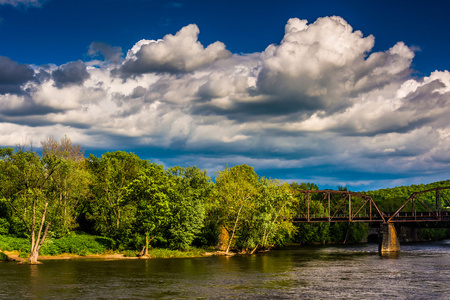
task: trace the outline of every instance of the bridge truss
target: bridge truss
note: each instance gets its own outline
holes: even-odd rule
[[[414,193],[394,212],[384,212],[380,210],[371,196],[361,193],[346,191],[322,190],[301,190],[295,192],[298,199],[298,213],[292,222],[301,223],[334,222],[359,222],[376,223],[411,222],[450,222],[450,203],[448,195],[443,191],[450,190],[450,187],[439,187]]]

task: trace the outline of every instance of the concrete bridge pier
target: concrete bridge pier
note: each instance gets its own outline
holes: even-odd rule
[[[396,231],[396,230],[393,223],[387,222],[389,223],[386,223],[380,224],[379,245],[379,251],[381,254],[386,253],[395,252],[399,252],[400,250],[400,245]]]

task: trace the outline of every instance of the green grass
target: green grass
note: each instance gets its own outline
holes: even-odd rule
[[[188,257],[196,257],[204,255],[207,251],[203,249],[192,248],[185,251],[178,250],[162,249],[158,248],[154,248],[149,250],[149,256],[156,258],[172,258],[179,257],[177,258]]]
[[[67,253],[83,256],[91,254],[101,254],[114,252],[114,241],[108,238],[83,234],[74,234],[74,233],[66,237],[58,239],[47,238],[40,251],[40,255],[55,255]],[[203,255],[208,251],[204,249],[192,248],[185,250],[174,250],[157,248],[149,249],[149,255],[154,258],[197,257]],[[25,238],[20,238],[9,236],[0,235],[0,250],[7,251],[11,251],[18,250],[20,253],[19,257],[28,257],[29,249],[30,251],[29,239]],[[125,250],[120,253],[123,253],[125,257],[136,257],[136,251],[132,250]],[[0,260],[3,258],[0,255]]]

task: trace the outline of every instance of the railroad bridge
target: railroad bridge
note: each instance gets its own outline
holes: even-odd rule
[[[395,212],[384,212],[380,210],[371,196],[361,193],[346,191],[322,190],[304,190],[296,191],[300,199],[300,203],[297,216],[293,218],[293,223],[344,222],[364,222],[374,224],[379,224],[379,249],[380,253],[400,251],[400,246],[394,223],[401,223],[405,225],[425,225],[431,227],[449,227],[450,223],[450,203],[446,191],[450,191],[450,187],[438,187],[435,188],[413,193],[405,201]]]

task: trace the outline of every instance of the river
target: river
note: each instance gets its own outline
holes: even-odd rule
[[[219,256],[196,258],[153,259],[147,260],[62,260],[46,261],[41,265],[19,265],[12,263],[0,263],[0,299],[141,299],[146,298],[169,299],[179,298],[214,299],[405,299],[450,299],[450,240],[438,242],[402,245],[401,253],[396,257],[383,257],[378,254],[376,244],[366,244],[351,246],[335,246],[288,248],[255,255],[227,257]]]

